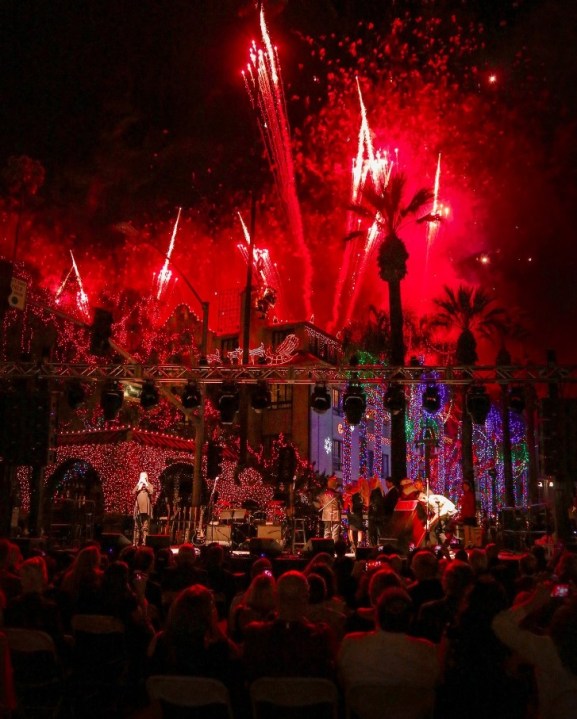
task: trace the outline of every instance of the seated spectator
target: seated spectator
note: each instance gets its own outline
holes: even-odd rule
[[[418,613],[421,605],[426,602],[442,598],[444,595],[443,588],[439,576],[439,560],[433,553],[427,550],[420,550],[413,555],[411,565],[411,570],[416,580],[408,586],[407,590],[412,600],[415,613]]]
[[[332,629],[338,644],[344,635],[345,631],[346,614],[334,608],[328,600],[326,584],[324,577],[319,574],[312,572],[306,577],[309,585],[309,606],[306,613],[306,618],[313,623],[325,623]]]
[[[288,571],[281,575],[277,583],[277,594],[278,616],[274,621],[252,623],[246,628],[243,661],[246,679],[249,683],[257,678],[265,676],[296,676],[307,677],[311,676],[332,678],[334,667],[335,639],[329,627],[323,624],[313,624],[306,619],[309,589],[305,575],[297,571]]]
[[[245,629],[253,621],[268,621],[276,618],[276,581],[269,570],[255,576],[245,593],[243,601],[237,604],[231,622],[230,635],[234,641],[240,642],[244,639]]]
[[[182,590],[175,598],[170,607],[166,622],[165,628],[155,635],[148,649],[148,674],[167,674],[211,677],[222,681],[230,688],[236,685],[240,672],[237,664],[239,656],[238,648],[226,637],[219,627],[217,612],[212,593],[207,587],[197,584]]]
[[[17,557],[16,550],[20,550],[16,545],[5,538],[0,538],[0,588],[8,600],[15,597],[21,593],[21,584],[18,572],[19,568],[19,562],[16,562]]]
[[[324,561],[315,562],[311,561],[303,573],[307,576],[312,572],[324,578],[326,589],[326,595],[325,604],[338,612],[346,612],[346,601],[337,592],[337,584],[336,577],[331,565]]]
[[[5,626],[38,630],[46,632],[53,638],[57,647],[62,651],[64,644],[64,635],[59,608],[56,602],[47,595],[48,589],[48,574],[45,561],[40,555],[24,561],[20,569],[20,575],[22,590],[18,596],[10,600],[5,611]]]
[[[535,668],[535,672],[538,691],[539,715],[540,719],[573,719],[577,705],[577,601],[574,597],[567,603],[557,609],[553,616],[548,633],[539,635],[521,627],[524,620],[534,612],[550,602],[551,584],[539,584],[536,589],[524,603],[498,613],[493,620],[492,627],[497,637],[507,646]]]
[[[354,600],[356,588],[356,581],[353,576],[354,561],[352,557],[347,556],[347,544],[345,540],[340,539],[335,542],[335,558],[333,562],[332,567],[335,577],[337,594],[342,597],[348,607],[353,608],[355,604]]]
[[[469,563],[471,566],[476,577],[480,577],[488,572],[488,559],[484,549],[474,548],[469,551]]]
[[[402,582],[400,578],[396,573],[392,571],[388,565],[380,565],[377,569],[367,574],[367,589],[366,593],[367,599],[367,603],[363,602],[355,611],[347,617],[345,628],[346,632],[370,631],[375,627],[376,619],[376,609],[379,597],[387,589],[393,587],[402,588]]]
[[[339,678],[344,688],[357,684],[372,683],[382,683],[394,686],[407,686],[426,689],[434,687],[439,678],[440,668],[437,650],[434,645],[426,640],[409,636],[408,631],[411,621],[413,610],[411,598],[405,590],[399,587],[391,587],[382,592],[376,604],[377,618],[377,626],[370,631],[347,634],[343,639],[337,661]]]
[[[447,567],[442,577],[442,583],[445,594],[443,598],[425,603],[421,605],[413,630],[414,635],[428,639],[434,643],[439,643],[446,627],[454,623],[461,601],[474,579],[471,567],[466,563],[455,559]]]
[[[222,546],[215,542],[206,546],[201,554],[201,563],[206,572],[207,580],[207,585],[213,592],[220,619],[226,618],[233,598],[236,592],[236,582],[233,574],[225,565],[225,551]]]
[[[507,597],[504,588],[489,575],[485,575],[475,580],[466,594],[454,625],[447,632],[443,640],[444,658],[443,681],[439,689],[437,700],[437,712],[446,719],[458,719],[466,711],[467,716],[481,719],[489,716],[495,719],[525,719],[530,686],[527,677],[514,669],[511,653],[495,634],[491,627],[494,617],[507,606]]]
[[[245,580],[246,584],[242,590],[237,592],[231,601],[228,619],[228,629],[230,637],[234,635],[234,618],[237,606],[244,601],[246,591],[255,577],[266,572],[272,574],[272,564],[269,558],[263,556],[254,560],[250,567],[249,576],[249,581]]]
[[[91,614],[98,611],[98,601],[101,582],[103,573],[101,567],[102,556],[99,547],[92,545],[85,547],[78,552],[69,568],[62,577],[60,584],[57,599],[61,609],[65,630],[69,628],[72,615],[78,613]]]
[[[164,569],[161,581],[163,609],[167,611],[171,603],[178,593],[186,588],[197,584],[208,585],[208,576],[206,570],[199,565],[197,561],[197,554],[194,545],[190,543],[184,543],[180,546],[176,557],[174,566],[168,566]]]

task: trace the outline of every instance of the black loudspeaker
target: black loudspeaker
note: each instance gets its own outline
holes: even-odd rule
[[[101,551],[112,559],[115,559],[123,548],[132,545],[130,541],[124,534],[118,533],[102,533],[100,540]]]
[[[312,556],[322,552],[325,552],[334,556],[335,550],[335,541],[331,538],[310,538],[307,542],[304,548],[304,552]]]
[[[278,557],[282,552],[282,547],[275,539],[254,537],[249,540],[249,554],[259,556]]]
[[[156,550],[166,548],[170,548],[171,544],[170,539],[170,535],[156,534],[149,534],[146,538],[146,546],[151,547]]]
[[[232,525],[222,525],[208,524],[206,530],[205,542],[208,544],[213,542],[217,542],[220,544],[231,545]]]

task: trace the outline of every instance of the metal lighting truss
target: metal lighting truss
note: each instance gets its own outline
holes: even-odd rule
[[[50,380],[77,380],[97,382],[114,380],[119,382],[140,383],[151,379],[157,384],[180,385],[192,381],[202,384],[233,382],[240,384],[255,384],[260,380],[275,384],[300,384],[313,385],[318,382],[336,385],[347,383],[351,378],[362,384],[381,384],[396,383],[406,385],[427,383],[433,379],[439,384],[456,385],[479,384],[560,384],[577,382],[577,366],[542,365],[520,366],[456,366],[396,367],[375,365],[336,366],[254,365],[227,365],[203,366],[191,368],[180,365],[152,365],[132,363],[99,365],[95,364],[1,362],[0,367],[0,380],[31,378]]]

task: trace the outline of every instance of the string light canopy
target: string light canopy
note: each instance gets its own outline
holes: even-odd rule
[[[310,398],[310,406],[312,410],[319,414],[322,414],[329,410],[331,406],[331,397],[325,383],[320,382],[316,383]]]

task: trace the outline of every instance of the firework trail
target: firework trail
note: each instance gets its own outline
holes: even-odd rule
[[[156,279],[157,289],[156,299],[160,300],[162,294],[166,288],[172,276],[172,272],[169,268],[170,259],[174,248],[175,240],[182,209],[183,208],[179,207],[170,242],[168,252],[167,252],[165,261]]]
[[[281,303],[281,280],[276,265],[271,261],[269,250],[253,247],[253,267],[258,276],[260,284],[265,287],[273,288],[277,293],[277,312],[278,307]],[[244,235],[244,242],[238,243],[237,248],[248,265],[249,259],[250,233],[239,211],[238,215]]]
[[[331,327],[335,327],[338,321],[341,298],[346,295],[348,299],[342,324],[346,326],[350,321],[369,261],[372,257],[380,235],[380,218],[378,214],[364,237],[348,241],[337,281],[337,286],[333,304],[333,315]],[[352,179],[351,200],[353,205],[359,205],[362,199],[362,190],[369,178],[372,182],[375,188],[385,188],[388,184],[392,172],[398,161],[397,150],[395,150],[395,160],[390,159],[388,152],[376,151],[373,146],[370,127],[358,77],[357,81],[361,118],[357,154],[352,163]],[[359,227],[359,220],[351,211],[347,220],[347,235]],[[343,293],[346,284],[350,285],[348,291]]]
[[[432,219],[427,224],[426,249],[425,269],[427,268],[430,250],[433,243],[437,236],[439,228],[439,205],[438,201],[440,184],[441,162],[441,154],[439,153],[434,183],[433,198],[433,204],[431,212]]]
[[[72,273],[74,272],[78,285],[78,289],[76,299],[78,308],[83,315],[88,318],[90,317],[89,302],[87,294],[85,293],[82,281],[75,259],[71,250],[70,251],[72,264],[66,276],[55,294],[55,302],[59,304],[61,295]]]
[[[70,253],[72,261],[72,266],[75,273],[79,289],[77,295],[77,303],[80,310],[86,317],[90,316],[89,306],[89,302],[88,297],[84,290],[82,281],[75,259],[71,250],[70,249]]]
[[[291,234],[296,244],[304,263],[304,312],[307,318],[312,314],[311,296],[313,271],[310,252],[305,242],[301,211],[296,188],[294,166],[291,149],[291,141],[278,55],[272,44],[265,21],[264,12],[261,7],[260,14],[260,27],[264,49],[260,48],[253,42],[250,52],[250,61],[243,76],[252,105],[257,115],[259,129],[288,219]]]

